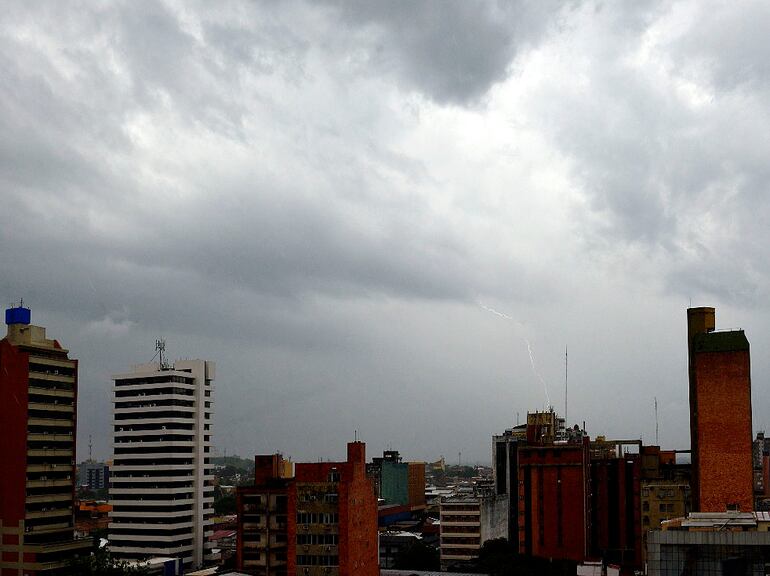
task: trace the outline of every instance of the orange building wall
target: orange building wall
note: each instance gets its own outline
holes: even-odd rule
[[[410,507],[418,507],[425,506],[425,462],[408,462],[408,499]]]
[[[295,463],[295,481],[289,490],[288,501],[288,576],[295,576],[297,572],[296,556],[297,552],[296,538],[297,532],[296,517],[298,506],[297,487],[305,483],[328,483],[329,473],[334,469],[341,475],[338,487],[339,503],[339,538],[338,551],[340,576],[379,576],[379,565],[377,499],[371,479],[366,476],[365,459],[365,445],[361,442],[350,442],[348,446],[348,462]],[[323,568],[319,567],[314,572],[323,573]]]
[[[737,504],[741,511],[753,511],[753,478],[750,366],[748,350],[727,352],[703,352],[695,354],[694,373],[697,403],[697,457],[696,482],[699,511],[716,512],[725,511],[728,505]]]

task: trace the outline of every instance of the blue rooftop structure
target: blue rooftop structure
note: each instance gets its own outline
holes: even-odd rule
[[[5,322],[7,325],[18,324],[25,324],[27,325],[31,323],[31,310],[20,305],[17,307],[12,307],[6,310],[5,315]]]

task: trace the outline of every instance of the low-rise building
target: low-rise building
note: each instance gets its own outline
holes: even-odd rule
[[[109,488],[109,466],[104,462],[96,462],[92,460],[87,460],[80,464],[78,470],[78,485],[91,491],[103,490]]]
[[[685,519],[678,519],[663,523],[663,530],[651,531],[647,537],[647,576],[679,576],[683,574],[691,574],[700,576],[721,575],[766,574],[767,560],[770,556],[770,514],[763,512],[744,512],[731,511],[718,513],[710,512],[692,513]]]
[[[508,525],[508,496],[498,495],[491,491],[478,491],[473,494],[452,496],[441,499],[440,536],[440,558],[442,571],[458,563],[471,561],[477,557],[483,543],[489,540],[506,537]]]
[[[377,501],[371,480],[366,475],[364,443],[352,442],[348,444],[348,459],[342,462],[296,463],[294,477],[287,477],[281,455],[256,456],[255,486],[239,487],[237,493],[238,525],[237,568],[243,573],[261,576],[378,576]]]

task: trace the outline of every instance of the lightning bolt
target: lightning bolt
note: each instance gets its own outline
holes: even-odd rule
[[[522,338],[526,344],[530,361],[531,368],[533,373],[543,386],[547,404],[550,408],[551,402],[547,384],[545,380],[537,369],[535,359],[530,340],[525,335],[521,335]],[[503,319],[512,321],[524,330],[524,326],[522,323],[511,316],[502,312],[496,310],[483,304],[479,303],[479,305],[482,309]]]

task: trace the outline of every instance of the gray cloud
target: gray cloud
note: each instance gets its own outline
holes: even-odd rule
[[[751,17],[765,18],[762,6],[710,11],[696,4],[508,3],[296,3],[227,3],[128,2],[97,6],[11,4],[0,29],[0,254],[0,292],[7,301],[24,296],[36,318],[81,360],[81,451],[91,433],[104,457],[108,449],[109,375],[151,358],[154,339],[165,335],[172,355],[210,357],[218,362],[216,444],[244,454],[281,449],[300,459],[336,455],[357,428],[375,451],[391,444],[413,459],[455,455],[486,461],[489,435],[515,423],[515,413],[544,407],[544,388],[530,366],[526,338],[559,409],[565,343],[574,351],[574,418],[588,420],[591,432],[622,436],[649,434],[648,417],[618,408],[610,414],[593,400],[622,393],[629,405],[645,406],[656,393],[670,419],[664,442],[684,448],[687,436],[681,333],[687,300],[717,305],[726,325],[741,324],[760,350],[769,324],[760,307],[768,292],[767,99],[763,37],[752,32]],[[748,29],[749,51],[733,36],[709,42],[720,20]],[[480,304],[504,311],[512,322],[488,313]],[[757,375],[769,369],[760,357],[752,364]],[[758,412],[770,400],[759,395]]]
[[[344,22],[358,29],[355,35],[366,55],[365,65],[381,70],[393,72],[406,83],[439,102],[464,104],[478,100],[496,83],[505,79],[512,61],[520,50],[537,43],[554,23],[561,4],[557,2],[532,2],[528,1],[495,3],[477,1],[445,2],[427,1],[384,3],[373,1],[352,3],[346,2],[334,3]]]

